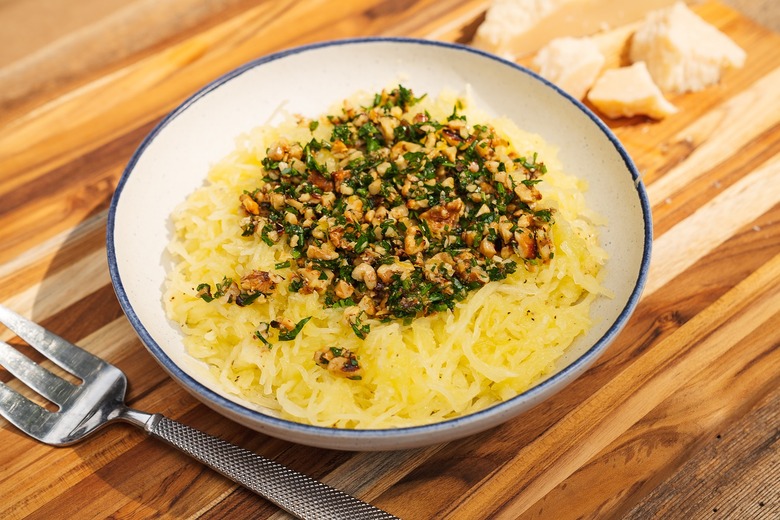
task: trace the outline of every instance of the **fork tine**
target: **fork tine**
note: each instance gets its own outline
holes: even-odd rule
[[[0,381],[0,415],[12,424],[24,432],[39,440],[42,440],[41,427],[44,426],[51,415],[51,413],[31,401]]]
[[[42,367],[6,343],[0,340],[0,364],[11,374],[50,401],[62,407],[66,399],[72,395],[76,387],[70,383]]]
[[[106,362],[49,331],[39,325],[28,320],[0,304],[0,322],[38,351],[65,370],[80,378],[85,379],[92,373],[101,367],[109,365]]]

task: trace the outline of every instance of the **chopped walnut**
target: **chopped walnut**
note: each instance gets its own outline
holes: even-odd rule
[[[249,291],[260,292],[267,295],[272,293],[276,287],[276,285],[282,282],[284,278],[278,275],[266,271],[252,270],[249,274],[242,276],[240,284],[241,288]]]
[[[450,117],[440,122],[415,107],[417,100],[410,90],[400,87],[378,93],[366,107],[346,103],[340,113],[321,119],[332,124],[330,138],[295,143],[282,138],[270,146],[261,162],[265,173],[257,189],[238,198],[245,214],[241,222],[243,236],[255,237],[270,246],[280,243],[291,250],[291,259],[284,263],[292,272],[289,288],[291,292],[318,293],[325,305],[344,307],[344,316],[360,338],[368,327],[358,316],[386,319],[411,318],[453,308],[468,292],[492,281],[502,281],[521,264],[531,269],[554,258],[553,211],[543,206],[542,192],[536,186],[547,169],[534,153],[523,156],[491,126],[468,122],[456,104]],[[217,294],[236,299],[235,290],[269,293],[281,280],[254,270],[240,281],[241,287],[220,286]],[[212,297],[208,287],[202,291],[204,300]],[[300,124],[309,125],[312,121],[302,118]]]
[[[249,213],[253,215],[260,215],[260,208],[256,201],[248,194],[242,194],[240,197],[240,201],[244,209]]]
[[[353,352],[347,349],[331,347],[330,348],[315,352],[314,359],[315,363],[322,367],[327,369],[330,374],[340,377],[351,379],[362,379],[363,371],[359,364],[357,357]]]

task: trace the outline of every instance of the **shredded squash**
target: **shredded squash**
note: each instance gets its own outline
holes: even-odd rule
[[[552,234],[553,253],[544,265],[518,261],[518,268],[502,280],[487,283],[448,309],[411,319],[369,320],[371,330],[361,339],[344,316],[344,308],[324,306],[320,294],[290,291],[290,246],[280,241],[270,246],[256,235],[241,237],[241,222],[247,217],[237,199],[241,193],[253,191],[263,174],[262,161],[270,145],[283,137],[293,143],[330,138],[333,126],[324,115],[316,118],[316,124],[302,124],[298,116],[279,126],[261,126],[238,138],[236,150],[212,167],[205,185],[189,195],[172,216],[174,233],[168,249],[176,261],[168,276],[164,297],[167,315],[180,326],[188,353],[205,363],[222,388],[281,417],[318,426],[359,429],[404,427],[425,424],[468,414],[520,394],[549,372],[573,341],[591,326],[590,307],[595,298],[606,293],[600,283],[600,272],[607,258],[599,244],[597,229],[604,222],[585,205],[583,181],[565,173],[553,147],[504,118],[491,118],[454,93],[444,92],[436,98],[424,97],[414,109],[444,121],[457,103],[470,122],[488,123],[501,132],[519,154],[538,155],[548,169],[538,189],[555,212]],[[271,271],[283,279],[269,296],[245,306],[199,297],[197,286],[202,283],[217,284],[227,272],[241,276],[254,270]],[[356,353],[363,373],[360,379],[337,378],[315,362],[315,354],[333,346]],[[261,341],[257,331],[262,324],[284,319],[297,323],[309,319],[293,339]],[[367,94],[357,94],[350,101],[356,106],[369,102]]]

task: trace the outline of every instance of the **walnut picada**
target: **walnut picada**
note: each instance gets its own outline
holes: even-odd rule
[[[283,265],[291,270],[287,290],[304,294],[316,293],[324,306],[344,308],[344,313],[362,312],[365,319],[350,325],[361,340],[369,333],[371,320],[410,319],[452,309],[471,292],[491,282],[504,280],[520,267],[535,269],[554,259],[554,210],[546,205],[540,186],[547,168],[534,152],[515,149],[506,137],[490,125],[467,121],[461,100],[457,100],[450,115],[437,120],[410,89],[400,86],[379,93],[362,106],[346,102],[340,112],[313,122],[301,117],[301,132],[307,137],[298,142],[282,137],[267,148],[256,189],[236,195],[242,234],[251,245],[282,246],[273,253],[290,255]],[[280,281],[257,270],[239,284],[242,291],[266,294]],[[238,303],[250,301],[247,295],[235,295],[235,287],[227,286],[228,298]]]

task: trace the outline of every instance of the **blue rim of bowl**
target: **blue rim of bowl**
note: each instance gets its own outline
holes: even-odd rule
[[[120,179],[111,201],[107,222],[107,252],[110,276],[119,302],[130,323],[145,345],[169,373],[182,384],[238,416],[263,423],[270,427],[318,437],[325,435],[333,439],[368,441],[391,437],[400,441],[425,433],[450,430],[478,422],[486,415],[500,416],[509,412],[520,401],[533,402],[548,388],[553,387],[572,372],[586,369],[612,341],[622,329],[637,306],[648,275],[652,245],[652,218],[649,200],[640,176],[628,153],[614,134],[594,113],[578,100],[529,69],[490,53],[460,44],[403,37],[368,37],[333,40],[291,48],[253,60],[227,73],[208,84],[187,99],[160,121],[141,143],[131,158]],[[142,154],[160,132],[174,119],[191,105],[218,87],[249,70],[286,57],[326,47],[368,44],[392,43],[440,47],[474,54],[510,67],[543,83],[567,99],[592,120],[610,141],[622,158],[633,179],[640,200],[644,224],[643,256],[635,285],[624,307],[610,328],[584,353],[560,371],[517,396],[468,415],[425,425],[384,429],[341,429],[304,424],[272,416],[225,398],[196,380],[174,363],[146,329],[130,303],[118,270],[114,240],[114,230],[117,207],[123,188]]]

